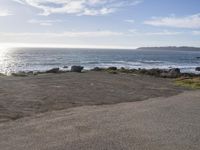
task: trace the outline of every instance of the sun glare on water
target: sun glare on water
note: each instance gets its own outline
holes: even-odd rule
[[[0,47],[0,73],[7,74],[5,75],[10,75],[11,73],[11,69],[10,69],[12,65],[12,64],[14,61],[13,62],[11,55],[10,57],[10,53],[12,53],[12,48],[11,48],[7,46],[4,46]]]

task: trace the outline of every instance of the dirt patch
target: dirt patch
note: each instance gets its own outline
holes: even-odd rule
[[[111,74],[104,72],[88,72],[84,73],[74,73],[52,74],[45,74],[36,76],[20,77],[0,77],[0,121],[14,120],[23,117],[54,110],[61,110],[73,107],[81,106],[86,105],[93,105],[112,104],[124,102],[129,102],[140,101],[155,97],[166,97],[178,94],[184,90],[183,88],[175,86],[173,83],[173,80],[140,75],[122,74]]]

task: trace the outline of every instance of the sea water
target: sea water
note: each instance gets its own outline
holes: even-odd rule
[[[198,73],[194,71],[196,67],[200,67],[200,51],[196,50],[190,50],[190,49],[182,51],[180,50],[145,50],[137,49],[133,50],[117,49],[118,50],[110,49],[92,49],[58,48],[14,48],[10,49],[0,49],[0,72],[2,73],[9,74],[14,72],[25,71],[44,71],[53,68],[58,67],[64,70],[64,65],[69,67],[75,65],[79,65],[84,66],[85,69],[91,69],[95,67],[105,67],[115,66],[119,68],[122,67],[131,69],[132,68],[144,68],[148,69],[153,68],[161,68],[165,69],[172,68],[180,68],[182,72],[189,72]]]

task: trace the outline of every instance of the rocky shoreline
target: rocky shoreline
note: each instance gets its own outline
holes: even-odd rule
[[[200,77],[200,72],[199,74],[191,73],[181,73],[180,69],[179,68],[163,69],[156,68],[150,69],[140,69],[142,68],[136,69],[128,69],[121,67],[122,68],[112,67],[104,68],[96,67],[90,70],[84,70],[84,67],[82,66],[72,66],[70,70],[63,70],[59,68],[53,68],[49,70],[45,71],[41,71],[33,72],[35,71],[23,72],[12,73],[11,76],[18,76],[22,77],[34,75],[45,74],[52,73],[56,74],[61,73],[76,72],[78,73],[91,71],[100,72],[107,72],[113,74],[123,73],[132,74],[148,75],[157,77],[166,78],[170,78],[189,77]],[[196,71],[199,71],[199,67],[198,68],[197,66]],[[62,68],[66,68],[66,66],[65,66]],[[3,75],[2,73],[1,75]]]

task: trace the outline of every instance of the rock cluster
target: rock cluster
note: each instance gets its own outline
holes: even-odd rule
[[[123,68],[117,69],[116,67],[102,68],[95,67],[95,68],[91,70],[94,71],[105,71],[111,73],[132,73],[145,75],[149,75],[158,77],[169,78],[176,78],[182,76],[191,76],[189,75],[193,76],[193,74],[185,74],[181,73],[181,72],[179,68],[167,69],[156,69],[158,68],[152,69],[128,69],[121,67]]]
[[[81,73],[84,68],[85,67],[79,66],[72,66],[71,68],[71,72],[76,72]]]
[[[104,68],[96,67],[90,70],[93,71],[102,71],[107,72],[112,74],[123,73],[141,74],[142,75],[149,75],[157,77],[168,78],[188,77],[198,77],[200,76],[199,74],[187,73],[181,73],[180,69],[179,68],[167,69],[156,69],[158,68],[150,69],[129,69],[123,68],[123,67],[119,69],[116,67],[112,67]],[[35,75],[49,73],[65,73],[70,71],[59,70],[61,69],[58,68],[52,68],[52,69],[42,72],[32,72],[34,71],[24,72],[12,73],[13,76],[24,76]],[[75,72],[81,73],[83,71],[84,67],[82,66],[72,66],[70,72]],[[200,71],[200,67],[198,67],[197,66],[196,71]]]
[[[59,73],[60,71],[60,69],[58,68],[53,68],[51,69],[46,71],[46,73]]]

